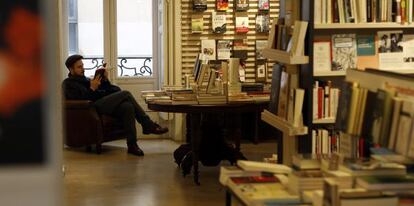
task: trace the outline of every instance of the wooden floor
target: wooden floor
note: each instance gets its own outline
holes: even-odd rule
[[[125,141],[116,141],[105,146],[102,154],[87,153],[83,150],[64,149],[65,174],[64,179],[64,201],[67,206],[156,206],[217,206],[224,205],[224,190],[218,181],[219,173],[219,167],[201,167],[200,180],[202,186],[196,186],[192,180],[192,175],[183,178],[172,157],[172,153],[179,145],[169,140],[144,140],[139,142],[145,153],[145,157],[138,157],[126,154]],[[276,143],[261,143],[256,145],[250,144],[242,144],[242,151],[249,160],[260,160],[276,152]],[[229,165],[226,161],[221,165]]]

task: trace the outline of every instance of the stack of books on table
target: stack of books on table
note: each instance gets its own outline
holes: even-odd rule
[[[173,106],[174,105],[194,105],[198,104],[197,98],[196,94],[192,93],[177,93],[173,92],[171,97]]]
[[[196,98],[197,98],[199,104],[204,105],[210,105],[223,104],[227,104],[227,98],[225,95],[219,94],[215,94],[199,93]]]
[[[363,161],[343,162],[345,163],[339,165],[339,170],[346,172],[352,175],[353,176],[365,176],[386,175],[404,175],[408,172],[406,172],[406,168],[404,165],[396,163],[383,162],[379,161],[370,160],[368,161]]]
[[[304,191],[311,190],[319,190],[323,189],[324,181],[327,178],[331,179],[335,179],[340,189],[352,188],[353,184],[353,180],[352,176],[346,173],[339,171],[331,171],[309,170],[305,170],[303,171],[295,171],[290,174],[288,180],[288,187],[291,192],[295,194],[299,194]]]
[[[247,103],[245,102],[249,103],[254,102],[254,100],[244,92],[239,92],[241,93],[237,93],[229,94],[228,97],[228,102],[231,103]]]
[[[261,205],[284,205],[301,204],[300,196],[290,194],[286,189],[279,178],[275,176],[247,176],[245,177],[231,177],[228,183],[228,186],[237,197],[245,204],[250,206]]]
[[[168,93],[162,90],[148,90],[146,91],[142,91],[141,93],[141,97],[147,102],[149,102],[157,100],[171,100],[171,96],[167,94]]]

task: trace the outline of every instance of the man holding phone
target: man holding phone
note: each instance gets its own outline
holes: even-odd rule
[[[135,99],[129,91],[122,90],[117,86],[111,84],[107,77],[108,74],[105,68],[98,69],[99,72],[95,73],[95,77],[92,79],[85,77],[84,73],[83,56],[76,54],[68,57],[65,63],[66,66],[69,70],[68,78],[63,81],[63,90],[65,98],[69,100],[88,100],[93,101],[98,113],[112,116],[120,120],[123,124],[123,126],[127,133],[127,139],[128,153],[139,156],[143,156],[144,154],[137,144],[137,137],[135,125],[135,120],[139,122],[143,128],[143,134],[162,134],[168,132],[168,128],[161,127],[157,123],[153,122],[140,106],[138,104]]]

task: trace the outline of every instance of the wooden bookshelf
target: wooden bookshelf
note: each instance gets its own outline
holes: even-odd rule
[[[334,124],[335,122],[335,118],[325,118],[323,119],[317,119],[313,120],[313,124]]]
[[[314,29],[393,29],[410,28],[414,28],[414,24],[402,24],[390,22],[384,22],[380,23],[340,23],[320,24],[316,24],[314,25]]]
[[[267,110],[264,110],[261,114],[262,120],[265,122],[287,134],[290,136],[302,135],[306,135],[308,132],[308,128],[305,126],[300,127],[296,127],[284,119],[280,117],[275,115]]]
[[[293,65],[305,64],[309,63],[309,57],[307,56],[294,56],[289,53],[291,52],[281,51],[283,50],[269,49],[267,48],[263,50],[263,56],[269,59],[274,60],[281,63]]]
[[[328,77],[333,76],[331,77],[338,76],[345,76],[346,72],[345,70],[340,70],[342,71],[314,71],[314,75],[312,76],[319,77]]]
[[[304,135],[308,134],[308,129],[306,126],[296,127],[290,123],[283,119],[275,115],[267,110],[264,110],[261,114],[261,119],[265,122],[283,132],[283,139],[282,141],[283,147],[279,147],[282,151],[278,150],[278,157],[281,158],[281,163],[288,165],[292,165],[292,156],[297,153],[298,153],[297,148],[298,143],[297,139],[298,135]]]

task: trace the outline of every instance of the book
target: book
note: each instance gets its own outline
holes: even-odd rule
[[[270,5],[269,0],[259,0],[258,3],[258,9],[262,11],[266,11],[270,9]]]
[[[369,197],[349,198],[342,198],[339,200],[339,204],[342,206],[366,206],[370,205],[381,206],[399,206],[399,201],[397,197],[395,196],[382,196],[378,197]]]
[[[216,13],[214,10],[212,13],[212,25],[213,33],[225,33],[227,29],[226,26],[227,28],[226,18],[226,14],[224,14]]]
[[[266,81],[267,71],[267,65],[266,61],[262,60],[257,60],[256,63],[256,82],[264,82]]]
[[[252,176],[260,176],[261,174],[261,172],[255,171],[247,171],[243,170],[239,167],[235,166],[221,166],[220,169],[220,173],[219,180],[222,185],[227,186],[228,182],[229,181],[231,177],[235,177]]]
[[[329,41],[315,41],[313,44],[313,52],[314,56],[313,59],[313,63],[314,73],[318,71],[331,71],[331,42]]]
[[[243,12],[239,12],[235,14],[235,29],[236,33],[247,33],[249,30],[249,18],[247,13]]]
[[[216,0],[216,7],[217,11],[227,11],[229,7],[229,1],[227,0]]]
[[[339,166],[339,170],[342,171],[346,172],[354,176],[364,176],[368,175],[372,176],[391,175],[403,175],[407,174],[406,172],[406,168],[404,165],[396,163],[387,163],[375,161],[368,161],[364,162],[360,161],[353,161],[351,162],[346,162],[340,165]]]
[[[356,68],[356,55],[357,55],[355,34],[335,34],[333,35],[332,36],[332,70],[336,71],[341,70],[346,70],[352,68]]]
[[[296,195],[292,195],[284,189],[284,186],[281,182],[280,178],[272,176],[267,177],[263,176],[252,176],[248,177],[231,177],[228,183],[229,187],[244,204],[249,205],[257,205],[265,203],[269,204],[273,204],[290,203],[288,204],[296,203],[300,203],[300,197]]]
[[[410,175],[385,175],[381,176],[362,176],[357,178],[355,183],[359,186],[368,190],[405,190],[410,189],[410,190],[414,189],[414,176]]]
[[[296,154],[292,156],[292,163],[295,168],[302,170],[316,170],[321,168],[321,163],[320,159],[321,157],[320,155],[312,154]]]
[[[238,58],[242,60],[246,60],[248,57],[248,40],[246,39],[235,39],[233,42],[233,56],[234,58]]]
[[[277,115],[279,100],[280,84],[281,74],[283,69],[283,65],[279,64],[274,64],[272,71],[271,90],[270,97],[270,101],[268,110],[272,113],[276,115]]]
[[[251,161],[243,160],[238,160],[237,163],[238,166],[247,171],[259,171],[272,173],[279,174],[288,174],[292,172],[292,170],[290,167],[280,164],[268,163]]]
[[[249,8],[249,0],[234,0],[234,6],[236,11],[247,11]]]
[[[360,56],[375,56],[376,51],[375,44],[375,36],[373,35],[357,35],[357,55]]]
[[[287,118],[288,103],[289,87],[289,75],[287,72],[283,71],[282,70],[281,77],[280,85],[279,100],[277,112],[277,115],[282,118],[286,120]]]
[[[292,55],[300,56],[304,54],[304,48],[306,32],[307,30],[308,22],[304,21],[296,21],[294,25],[294,28],[292,36],[292,47],[291,51]],[[282,40],[282,44],[287,44],[285,43],[284,43]]]
[[[217,41],[208,39],[205,39],[201,40],[201,52],[204,56],[206,59],[211,60],[216,60],[216,42]]]
[[[256,17],[256,25],[255,23],[256,32],[262,33],[266,33],[269,32],[270,17],[269,14],[257,14]]]
[[[207,1],[205,0],[193,0],[192,3],[193,3],[192,6],[193,10],[196,11],[203,11],[207,10]]]
[[[220,60],[226,60],[230,59],[231,55],[232,41],[230,40],[217,40],[217,59]]]
[[[256,40],[255,45],[256,56],[256,60],[263,60],[267,59],[263,56],[263,49],[267,48],[267,42],[269,41],[265,40]]]
[[[298,88],[294,89],[294,102],[293,121],[293,126],[298,127],[303,125],[302,116],[302,111],[304,98],[305,90],[303,89]]]
[[[204,25],[203,16],[204,15],[197,15],[199,14],[194,15],[194,13],[191,17],[191,29],[192,33],[202,33],[204,28],[203,23]]]

